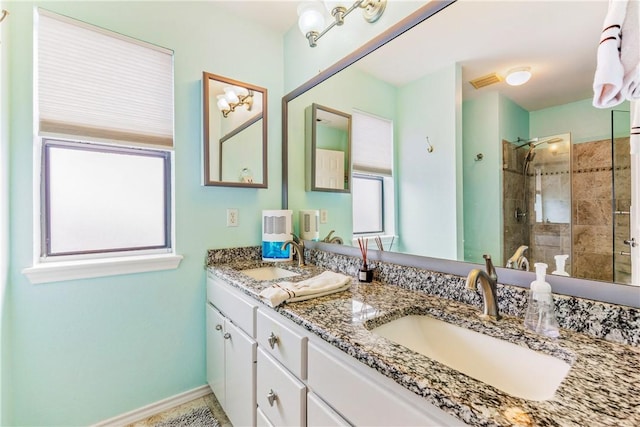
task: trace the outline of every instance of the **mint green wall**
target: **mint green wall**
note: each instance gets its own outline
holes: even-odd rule
[[[8,425],[10,417],[9,410],[11,403],[9,389],[9,360],[10,355],[8,341],[10,314],[8,300],[8,236],[9,229],[8,216],[8,184],[9,172],[8,147],[9,131],[8,102],[9,98],[8,61],[8,52],[6,45],[8,41],[8,25],[0,25],[0,425]],[[4,1],[0,0],[0,11],[5,7]]]
[[[328,213],[328,224],[320,224],[320,238],[326,236],[331,230],[344,239],[345,244],[350,244],[352,232],[352,201],[350,193],[313,192],[305,192],[305,109],[314,103],[350,114],[355,109],[393,120],[395,116],[395,88],[376,79],[371,76],[351,67],[294,100],[289,105],[288,118],[289,122],[288,139],[289,149],[288,153],[289,169],[289,208],[294,210],[293,221],[297,230],[298,218],[298,209],[326,209]]]
[[[281,36],[226,12],[213,2],[42,2],[42,7],[175,50],[175,148],[176,248],[185,258],[177,270],[35,285],[30,284],[21,271],[32,264],[33,219],[33,180],[32,29],[33,3],[20,1],[4,5],[12,14],[1,26],[8,26],[12,40],[2,47],[10,49],[10,107],[11,216],[9,301],[13,317],[1,344],[13,354],[8,367],[3,356],[3,383],[7,372],[12,375],[6,389],[11,391],[10,416],[3,405],[3,423],[21,425],[86,425],[118,415],[205,384],[204,324],[205,278],[204,262],[207,249],[260,244],[260,210],[280,208],[281,147],[280,100],[283,94],[283,56]],[[201,77],[204,70],[268,88],[269,94],[269,186],[268,190],[201,187]],[[225,211],[231,206],[239,209],[239,228],[225,227]],[[261,67],[246,66],[249,58]]]
[[[396,133],[396,160],[398,175],[398,208],[400,244],[399,248],[402,252],[448,259],[457,259],[462,237],[461,226],[455,213],[461,208],[459,194],[461,190],[457,165],[461,155],[460,116],[462,112],[459,100],[460,66],[452,65],[399,88],[397,101],[398,109]],[[432,153],[427,153],[426,136],[435,149]]]
[[[499,256],[499,241],[498,236],[502,234],[499,228],[499,210],[502,202],[498,197],[500,177],[501,148],[498,124],[500,111],[499,98],[498,92],[490,92],[482,96],[463,102],[463,137],[464,163],[463,172],[465,213],[464,217],[464,259],[473,262],[483,262],[482,254],[488,253],[495,257]],[[482,160],[476,162],[475,158],[480,152],[483,156]]]
[[[339,129],[327,126],[316,126],[316,136],[317,134],[316,148],[322,149],[333,150],[346,151],[348,144],[348,133],[344,130]]]
[[[584,100],[535,111],[530,113],[531,132],[530,137],[542,137],[571,132],[572,143],[579,143],[610,138],[611,128],[611,109],[600,109],[593,107],[591,98]],[[625,101],[614,109],[630,111],[629,101]]]
[[[466,261],[483,263],[483,254],[491,254],[494,260],[501,260],[503,248],[502,181],[502,140],[516,141],[517,137],[527,138],[529,133],[529,113],[509,99],[494,92],[489,92],[476,98],[463,102],[464,188],[464,256]],[[481,152],[483,156],[482,160],[476,162],[475,157]]]

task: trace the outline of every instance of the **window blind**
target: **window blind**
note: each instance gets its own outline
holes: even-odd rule
[[[393,125],[392,121],[361,112],[354,111],[352,115],[352,133],[353,167],[354,171],[369,173],[374,173],[380,175],[391,176],[393,168]]]
[[[75,136],[90,140],[105,141],[127,144],[157,146],[166,148],[173,146],[173,55],[171,51],[81,22],[40,9],[37,14],[37,85],[39,134]]]

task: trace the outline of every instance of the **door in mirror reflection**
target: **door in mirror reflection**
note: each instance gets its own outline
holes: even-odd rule
[[[251,187],[267,188],[267,142],[266,105],[267,93],[266,89],[250,84],[204,72],[203,80],[204,143],[203,147],[204,165],[204,185]]]
[[[351,115],[334,109],[318,105],[314,103],[305,110],[306,159],[305,163],[306,191],[350,192],[351,179],[350,175],[351,149]]]

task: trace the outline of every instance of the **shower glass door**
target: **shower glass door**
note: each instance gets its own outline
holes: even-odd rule
[[[631,175],[630,136],[630,116],[628,111],[613,110],[611,114],[611,127],[612,131],[611,142],[612,170],[612,203],[613,219],[612,223],[613,229],[613,281],[618,283],[632,284],[631,249],[628,242],[631,237],[630,223],[631,215]]]

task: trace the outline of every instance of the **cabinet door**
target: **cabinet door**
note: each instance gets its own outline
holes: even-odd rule
[[[226,388],[224,409],[232,424],[236,426],[256,426],[256,359],[257,343],[227,319],[225,326],[225,336]]]
[[[207,381],[220,404],[224,407],[226,402],[224,389],[225,381],[224,346],[225,348],[224,329],[225,318],[214,308],[208,304],[206,306],[206,369]]]

